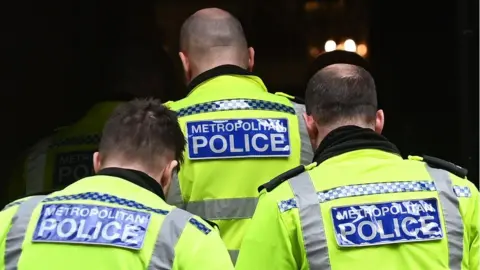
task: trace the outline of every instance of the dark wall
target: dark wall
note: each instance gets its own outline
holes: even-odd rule
[[[2,78],[2,89],[0,96],[3,119],[2,128],[2,149],[4,158],[0,164],[0,177],[4,183],[9,177],[13,165],[25,150],[41,138],[51,133],[55,128],[76,121],[93,103],[112,98],[117,94],[111,94],[113,90],[148,92],[164,100],[170,99],[167,88],[175,89],[176,78],[170,69],[170,60],[162,49],[162,34],[156,27],[154,11],[154,1],[129,1],[125,2],[103,1],[68,1],[51,3],[42,1],[9,1],[2,6],[2,43],[5,47],[2,59],[7,71]]]
[[[378,85],[380,104],[386,111],[386,125],[385,134],[399,146],[404,155],[413,154],[426,154],[439,157],[456,163],[469,169],[471,180],[478,184],[478,25],[478,14],[461,12],[461,18],[471,18],[470,23],[461,24],[458,13],[462,7],[456,5],[457,1],[437,2],[433,5],[428,2],[374,1],[371,35],[372,52],[371,59]],[[474,8],[475,1],[458,1],[470,4],[469,10],[478,11],[478,0]],[[469,27],[473,27],[467,36],[463,31]]]

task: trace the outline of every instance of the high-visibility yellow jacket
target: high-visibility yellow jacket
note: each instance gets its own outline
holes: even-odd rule
[[[458,168],[447,162],[429,157],[424,159],[416,157],[404,160],[393,145],[389,146],[386,140],[367,133],[372,138],[369,143],[364,136],[343,144],[331,137],[317,154],[312,165],[303,168],[299,167],[264,185],[255,214],[244,239],[236,266],[240,270],[320,269],[325,270],[361,269],[403,270],[480,270],[480,222],[479,193],[474,184],[442,168],[446,168],[460,175]]]
[[[160,185],[147,175],[138,171],[115,168],[108,168],[101,171],[97,175],[82,179],[60,191],[44,196],[32,196],[7,205],[6,209],[0,212],[0,269],[38,270],[65,269],[74,270],[97,269],[127,270],[144,269],[154,270],[165,269],[233,269],[229,254],[217,231],[200,218],[165,203]]]
[[[186,98],[175,102],[170,102],[166,105],[176,111],[179,117],[179,122],[187,140],[188,148],[185,154],[185,162],[182,166],[178,175],[178,181],[172,182],[167,202],[215,222],[219,225],[221,234],[235,262],[245,229],[254,211],[257,201],[257,187],[281,172],[302,164],[310,164],[313,152],[303,118],[304,106],[293,102],[283,94],[270,94],[261,79],[236,66],[220,66],[200,75],[190,84],[191,92]]]
[[[113,111],[121,102],[110,101],[96,104],[89,110],[85,116],[73,125],[61,128],[52,135],[42,140],[33,147],[22,161],[20,170],[16,170],[9,184],[8,200],[11,201],[27,195],[47,191],[60,189],[68,185],[81,178],[93,175],[93,164],[92,160],[93,154],[97,149],[103,127],[108,118]]]

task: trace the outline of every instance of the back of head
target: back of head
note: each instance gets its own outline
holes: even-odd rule
[[[319,126],[338,126],[344,124],[362,123],[368,126],[375,125],[377,109],[377,99],[375,83],[370,73],[363,68],[355,65],[347,64],[333,64],[323,68],[315,73],[308,83],[305,97],[307,113],[313,117]]]
[[[102,164],[107,164],[112,162],[116,164],[133,164],[146,170],[160,170],[170,161],[175,160],[179,162],[183,161],[183,152],[185,148],[185,140],[179,125],[176,113],[165,107],[159,100],[153,99],[137,99],[118,106],[104,126],[102,137],[99,147],[99,151]]]
[[[188,57],[193,68],[199,68],[213,64],[217,62],[228,61],[228,64],[234,64],[247,69],[249,56],[247,43],[241,23],[233,16],[229,13],[223,10],[215,8],[207,8],[199,11],[189,17],[182,26],[180,36],[180,50]]]

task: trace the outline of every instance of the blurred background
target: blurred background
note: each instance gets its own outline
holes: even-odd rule
[[[303,97],[309,64],[319,53],[336,49],[355,51],[371,63],[378,88],[380,106],[386,111],[386,128],[384,134],[400,148],[404,156],[411,154],[426,154],[446,159],[469,169],[469,178],[478,185],[479,115],[479,91],[478,0],[440,1],[320,0],[236,0],[210,1],[206,0],[78,1],[5,1],[2,8],[2,38],[3,50],[2,61],[6,66],[1,90],[2,114],[3,158],[0,164],[1,179],[7,179],[15,160],[29,147],[58,127],[71,124],[102,96],[120,88],[134,89],[138,91],[152,91],[164,101],[182,98],[186,93],[177,52],[180,27],[184,20],[196,10],[207,7],[218,7],[229,11],[239,18],[243,25],[249,42],[256,50],[255,73],[263,79],[271,92],[282,91]]]

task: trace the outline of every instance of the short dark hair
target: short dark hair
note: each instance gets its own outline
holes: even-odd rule
[[[309,81],[307,86],[305,98],[306,104],[306,110],[308,114],[313,116],[315,120],[323,125],[332,124],[340,120],[351,119],[360,117],[368,123],[374,122],[376,118],[377,106],[377,99],[375,83],[370,73],[363,68],[355,65],[345,64],[332,64],[316,72]]]
[[[158,159],[170,153],[174,155],[174,159],[180,163],[183,162],[183,153],[185,149],[185,139],[180,127],[176,113],[167,108],[157,99],[136,99],[119,105],[114,111],[104,126],[103,132],[99,147],[99,151],[102,157],[117,156],[142,163],[149,168],[154,168],[158,166]]]

